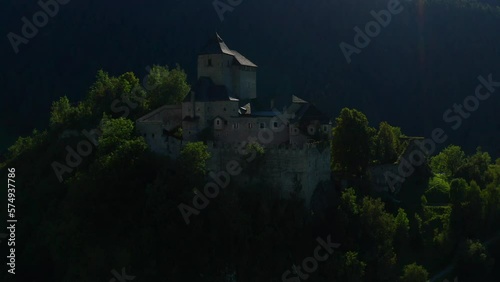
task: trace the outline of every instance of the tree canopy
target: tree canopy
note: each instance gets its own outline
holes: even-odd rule
[[[373,138],[375,134],[375,129],[369,126],[366,116],[358,110],[353,109],[343,108],[336,120],[336,125],[333,130],[332,149],[332,166],[333,170],[349,174],[360,175],[364,174],[366,169],[369,164],[372,150]]]

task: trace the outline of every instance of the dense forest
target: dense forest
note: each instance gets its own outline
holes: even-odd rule
[[[69,1],[28,43],[19,45],[19,53],[15,54],[7,36],[0,46],[3,55],[0,73],[1,92],[0,151],[5,150],[20,136],[27,136],[34,128],[43,129],[47,127],[51,102],[66,94],[71,102],[82,100],[94,78],[96,69],[104,69],[115,75],[131,69],[140,77],[147,75],[146,68],[155,64],[174,66],[179,63],[186,71],[190,85],[196,80],[196,54],[209,36],[218,31],[231,47],[240,51],[258,65],[258,95],[285,100],[288,95],[294,94],[315,103],[332,118],[344,107],[358,108],[365,113],[374,125],[388,119],[412,136],[426,135],[436,127],[446,125],[442,117],[445,111],[475,91],[478,76],[491,74],[498,82],[500,75],[500,38],[499,0],[429,0],[401,1],[404,8],[360,54],[353,55],[351,64],[347,62],[339,46],[342,41],[352,45],[356,26],[363,28],[373,18],[370,12],[387,8],[387,0],[367,0],[351,1],[319,0],[315,1],[287,0],[266,1],[262,0],[242,1],[230,12],[224,13],[224,20],[220,21],[212,1],[186,0],[144,0],[140,5],[135,1],[110,2],[90,0],[86,1]],[[471,155],[478,144],[495,156],[500,156],[499,113],[500,98],[493,96],[465,121],[460,129],[450,133],[451,142],[460,145]],[[36,1],[5,1],[0,20],[1,34],[21,33],[22,17],[31,18],[40,8]]]
[[[292,192],[288,199],[278,199],[270,192],[277,188],[261,174],[261,183],[250,187],[229,185],[208,206],[186,223],[179,209],[179,203],[190,203],[196,187],[202,187],[207,180],[206,162],[211,156],[203,142],[190,143],[184,147],[179,158],[174,160],[151,153],[144,139],[135,132],[134,119],[161,104],[178,102],[186,95],[187,75],[182,69],[154,66],[145,80],[147,88],[140,87],[141,80],[131,71],[115,77],[100,70],[85,97],[78,103],[70,103],[66,96],[52,102],[47,129],[17,139],[0,165],[0,174],[7,175],[7,168],[15,168],[17,218],[16,281],[113,281],[116,272],[136,281],[301,281],[422,281],[454,281],[495,281],[498,276],[500,207],[500,159],[495,160],[480,148],[473,154],[466,154],[459,146],[451,145],[427,159],[404,183],[399,194],[373,192],[369,187],[368,167],[375,164],[393,163],[404,148],[400,140],[406,133],[384,121],[377,128],[371,127],[366,115],[355,109],[343,108],[335,120],[332,145],[332,172],[348,180],[349,187],[343,188],[335,184],[328,186],[323,209],[307,210],[302,199]],[[77,162],[68,155],[69,148],[86,151],[83,158],[68,171],[53,164]],[[84,131],[98,130],[96,147],[78,148],[79,141],[92,139]],[[325,246],[314,268],[303,263],[316,252],[317,246]],[[118,111],[111,106],[117,101],[130,101],[128,111]],[[265,158],[266,150],[258,146],[251,147]],[[2,244],[0,252],[7,253],[7,245]],[[2,281],[14,281],[8,273]],[[63,178],[58,180],[57,171],[63,171]],[[0,217],[7,218],[3,208]]]

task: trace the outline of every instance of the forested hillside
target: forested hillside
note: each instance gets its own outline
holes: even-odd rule
[[[266,171],[259,171],[256,185],[236,186],[233,181],[205,206],[185,220],[180,203],[192,204],[208,180],[206,164],[210,154],[203,142],[187,143],[177,160],[151,153],[144,138],[136,133],[133,121],[159,104],[182,99],[188,86],[185,73],[180,69],[169,69],[155,66],[146,80],[151,89],[137,88],[141,81],[131,72],[114,77],[100,70],[85,97],[72,106],[65,96],[52,103],[48,128],[17,139],[0,165],[0,174],[15,178],[16,234],[16,277],[5,272],[6,263],[1,268],[4,281],[114,281],[113,273],[132,276],[134,281],[224,281],[228,282],[263,281],[297,281],[299,275],[318,282],[335,281],[381,281],[424,282],[430,279],[468,281],[494,281],[498,278],[500,206],[500,161],[481,149],[468,155],[458,146],[450,145],[423,164],[405,181],[399,194],[378,193],[370,189],[370,176],[366,169],[370,165],[392,163],[403,148],[399,137],[404,137],[404,131],[385,122],[374,128],[363,113],[354,109],[343,108],[336,119],[332,147],[332,167],[334,176],[344,175],[349,187],[326,183],[319,187],[324,207],[309,210],[299,195],[301,187],[285,199],[277,197],[280,187],[266,180]],[[129,112],[117,112],[111,106],[116,100],[133,102]],[[259,160],[265,161],[267,151],[256,144],[247,150],[260,153]],[[313,253],[316,260],[315,268],[306,263]],[[0,253],[8,254],[7,244],[1,244]],[[1,209],[0,218],[8,218],[7,210]],[[0,204],[7,207],[6,197],[1,197]],[[131,92],[135,93],[134,100],[126,96]],[[93,128],[101,133],[87,134]],[[256,173],[251,167],[246,173]]]

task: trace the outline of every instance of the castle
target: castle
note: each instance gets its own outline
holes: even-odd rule
[[[198,56],[198,73],[197,82],[180,104],[163,106],[138,119],[135,125],[140,134],[144,136],[152,151],[174,158],[178,157],[184,145],[189,142],[202,141],[206,144],[211,155],[208,165],[209,170],[215,172],[223,171],[228,163],[235,161],[245,165],[245,156],[241,155],[241,146],[256,141],[265,149],[264,158],[257,165],[261,173],[254,177],[255,170],[247,170],[233,180],[240,185],[259,184],[263,180],[278,190],[278,197],[286,198],[295,193],[304,199],[307,207],[322,205],[323,197],[332,183],[330,141],[332,137],[332,122],[312,104],[294,95],[290,95],[290,102],[281,112],[274,108],[272,99],[268,104],[257,96],[256,85],[257,65],[236,51],[229,48],[217,33],[207,43]],[[401,182],[396,183],[394,187],[390,187],[385,176],[389,172],[396,176],[400,171],[401,159],[411,159],[411,155],[423,137],[401,137],[404,149],[396,163],[369,166],[370,184],[374,191],[398,193],[401,188]],[[339,188],[345,188],[349,185],[345,179],[338,183]]]
[[[321,152],[319,144],[326,143],[331,138],[332,122],[312,104],[294,95],[290,95],[290,104],[280,112],[274,108],[273,100],[267,103],[257,96],[256,78],[257,66],[238,52],[229,48],[218,34],[214,35],[202,49],[198,56],[197,81],[181,104],[163,106],[138,119],[135,124],[140,134],[144,136],[152,151],[172,157],[177,158],[184,144],[188,142],[205,141],[212,156],[208,164],[208,169],[212,171],[220,171],[227,162],[239,158],[236,147],[252,138],[256,141],[263,132],[268,132],[265,142],[259,142],[265,150],[264,162],[259,164],[266,172],[266,180],[280,189],[280,197],[286,197],[300,185],[300,194],[308,206],[319,183],[330,181],[330,147],[325,145]],[[247,184],[255,180],[247,173],[243,172],[237,181]]]

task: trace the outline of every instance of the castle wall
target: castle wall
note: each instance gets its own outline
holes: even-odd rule
[[[183,140],[188,141],[196,141],[199,133],[200,133],[201,129],[198,127],[198,123],[195,121],[183,121],[182,124],[182,134]]]
[[[243,148],[241,143],[235,143],[229,144],[209,142],[207,144],[211,157],[207,164],[208,170],[217,173],[221,171],[226,171],[227,164],[232,161],[237,161],[242,168],[242,173],[236,176],[232,176],[231,182],[240,185],[247,185],[263,181],[271,187],[279,188],[279,198],[289,198],[296,186],[296,179],[300,184],[301,190],[298,195],[305,200],[306,206],[309,206],[313,194],[319,183],[323,181],[330,181],[330,148],[319,149],[313,144],[305,144],[301,147],[279,146],[268,146],[261,161],[253,160],[249,162],[241,152]],[[153,152],[165,155],[175,159],[179,156],[183,146],[189,141],[183,141],[170,137],[162,137],[161,135],[154,138],[146,138]],[[254,168],[257,168],[259,172],[255,173]]]
[[[256,90],[256,68],[241,66],[233,66],[233,84],[235,96],[236,97],[243,100],[248,99],[254,99],[257,97]]]
[[[231,93],[233,88],[232,68],[233,56],[225,54],[209,54],[205,55],[198,55],[198,78],[203,77],[210,77],[215,85],[225,85]],[[209,60],[211,61],[211,65],[209,65]]]
[[[207,106],[211,109],[207,109],[207,120],[209,120],[215,117],[216,116],[220,116],[227,120],[229,117],[234,116],[238,116],[238,101],[214,101],[216,102],[211,102],[207,103]]]
[[[214,139],[219,142],[228,143],[247,141],[249,137],[254,137],[265,147],[269,145],[288,144],[289,136],[288,127],[282,123],[279,119],[275,118],[275,119],[268,117],[247,117],[243,116],[241,117],[233,117],[227,119],[228,123],[220,130],[214,130]],[[278,128],[283,127],[283,129],[279,131],[274,127],[274,123],[276,120]],[[268,130],[261,129],[261,124],[263,124]]]
[[[226,164],[232,161],[237,161],[243,169],[241,175],[233,176],[231,181],[240,185],[246,185],[263,181],[279,189],[279,194],[281,198],[289,198],[296,185],[295,180],[297,179],[302,189],[298,195],[305,199],[306,206],[309,206],[313,194],[318,184],[322,181],[330,181],[330,151],[329,146],[321,151],[313,145],[307,145],[301,148],[291,149],[293,148],[283,146],[281,147],[275,146],[266,149],[262,161],[258,163],[259,170],[258,177],[252,176],[255,173],[249,168],[253,161],[249,162],[238,151],[238,145],[220,145],[209,143],[207,144],[212,156],[208,164],[209,170],[216,173],[226,170]]]

